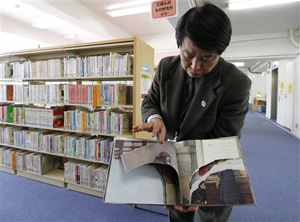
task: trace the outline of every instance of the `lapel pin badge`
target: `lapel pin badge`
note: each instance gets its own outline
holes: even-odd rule
[[[202,107],[206,107],[206,101],[203,100],[201,103]]]

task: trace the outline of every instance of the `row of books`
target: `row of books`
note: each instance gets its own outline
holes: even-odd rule
[[[132,105],[133,87],[134,86],[121,83],[103,83],[95,85],[64,85],[64,103],[67,104],[89,104],[94,106],[107,105]]]
[[[52,104],[84,104],[96,106],[105,105],[132,105],[133,87],[134,86],[121,83],[101,83],[103,84],[91,85],[68,85],[56,84],[34,85],[0,85],[0,102],[12,101],[13,102],[31,103]]]
[[[125,111],[120,109],[105,109],[99,110],[97,109],[93,112],[85,110],[79,109],[74,110],[64,111],[64,129],[78,131],[82,132],[97,133],[116,134],[120,135],[125,134],[130,132],[132,128],[132,112]]]
[[[41,78],[84,77],[95,77],[112,76],[116,76],[133,75],[133,57],[127,53],[124,55],[115,52],[111,52],[107,55],[87,56],[69,56],[62,59],[53,59],[34,61],[24,61],[12,62],[12,70],[10,67],[11,65],[8,63],[0,63],[0,78],[7,78],[11,77],[11,71],[12,73],[12,77],[16,79],[33,78]]]
[[[10,101],[24,103],[29,103],[29,85],[13,85],[12,92],[11,94],[13,94],[13,99],[8,101]],[[39,90],[39,94],[35,96],[39,96],[41,98],[45,97],[44,96],[44,92],[40,89],[37,90]],[[10,87],[9,87],[10,89],[12,88]]]
[[[63,126],[65,130],[69,130],[81,132],[113,134],[121,135],[130,133],[132,128],[132,112],[123,110],[117,108],[105,109],[96,109],[92,111],[85,109],[66,110],[62,107],[50,108],[32,108],[15,105],[0,105],[0,122],[8,123],[23,124],[33,126],[57,128]]]
[[[13,78],[17,79],[30,78],[58,78],[63,77],[63,61],[60,59],[47,59],[49,60],[35,61],[15,62],[13,64]]]
[[[43,85],[13,85],[12,90],[13,99],[8,101],[18,102],[25,103],[53,103],[51,104],[63,103],[63,85],[57,84],[47,84]],[[7,85],[6,88],[10,87],[12,85]]]
[[[64,155],[64,156],[105,162],[109,162],[112,151],[113,143],[112,138],[91,136],[86,136],[81,134],[67,133],[56,132],[49,130],[35,129],[31,130],[27,130],[21,127],[11,126],[0,126],[0,144],[12,145],[18,147],[20,147],[34,151],[39,151]]]
[[[89,136],[69,135],[64,138],[64,152],[65,156],[95,160],[105,162],[109,162],[112,151],[113,143],[112,139],[110,138],[101,137]]]
[[[45,174],[53,170],[58,168],[61,164],[60,158],[54,156],[38,153],[22,150],[18,151],[16,151],[15,156],[15,169],[18,170],[26,171],[41,175]]]
[[[65,109],[62,107],[51,108],[47,109],[43,108],[25,108],[21,107],[24,109],[24,116],[25,116],[24,120],[24,124],[29,125],[56,128],[63,126],[64,122],[63,115]]]
[[[25,171],[40,175],[43,175],[55,169],[59,168],[62,164],[60,158],[52,156],[18,149],[0,146],[0,165],[10,168],[14,170],[18,170]],[[69,182],[71,183],[78,184],[103,191],[106,189],[106,184],[108,169],[108,165],[104,164],[83,162],[84,161],[70,160],[64,164],[64,174],[65,182]]]
[[[1,105],[0,106],[0,122],[9,123],[23,124],[30,125],[46,127],[57,128],[63,126],[64,122],[63,123],[64,111],[65,111],[64,107],[47,108],[37,108],[23,107],[19,105],[11,105],[3,104]]]
[[[0,143],[10,145],[14,145],[14,132],[20,130],[24,129],[22,127],[12,126],[0,126]]]
[[[61,162],[59,158],[57,157],[52,156],[33,152],[11,148],[1,146],[0,149],[0,165],[2,165],[10,168],[14,170],[20,170],[29,172],[41,175],[45,174],[61,166]]]
[[[91,56],[84,57],[78,56],[70,56],[64,59],[64,77],[86,77],[107,76],[116,76],[133,75],[133,60],[132,56],[127,53],[124,55],[115,52],[111,52],[107,55]]]
[[[57,98],[56,94],[55,93],[55,87],[58,85],[13,85],[13,90],[12,95],[13,93],[13,98],[11,101],[19,103],[47,103],[51,101],[47,101],[47,92],[50,93],[50,91],[53,95],[52,98]],[[11,85],[7,85],[8,88]]]
[[[53,131],[37,129],[39,130],[33,130],[17,129],[13,131],[14,145],[18,147],[21,147],[32,150],[58,154],[64,154],[64,140],[67,135],[71,135],[69,133],[53,132]]]
[[[103,191],[106,189],[106,183],[108,171],[108,166],[103,164],[91,163],[90,163],[74,160],[70,161],[69,161],[64,164],[64,175],[65,181],[70,183],[77,184],[88,187],[97,189]]]

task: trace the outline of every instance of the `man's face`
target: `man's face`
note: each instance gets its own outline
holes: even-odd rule
[[[195,78],[199,78],[210,72],[216,65],[217,64],[219,59],[219,55],[217,53],[213,52],[209,52],[202,50],[194,45],[190,39],[189,38],[185,38],[181,46],[180,47],[180,52],[181,64],[183,68],[187,72],[190,77]]]

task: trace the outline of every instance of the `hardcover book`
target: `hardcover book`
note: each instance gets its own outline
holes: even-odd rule
[[[114,143],[113,155],[109,167],[109,172],[104,202],[108,203],[135,204],[166,205],[172,205],[177,204],[186,206],[191,205],[209,206],[232,205],[254,205],[255,201],[250,182],[241,151],[239,141],[237,137],[226,137],[217,139],[195,140],[176,142],[167,141],[162,144],[155,141],[149,140],[128,139],[116,137]]]

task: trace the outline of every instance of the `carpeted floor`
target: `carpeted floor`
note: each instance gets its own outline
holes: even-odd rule
[[[295,222],[300,221],[300,168],[299,164],[300,160],[300,140],[295,137],[288,132],[281,128],[273,122],[268,120],[252,111],[249,111],[242,134],[241,143],[243,153],[256,199],[257,205],[253,207],[249,206],[239,207],[234,208],[230,221],[273,222],[273,221],[284,222]]]

